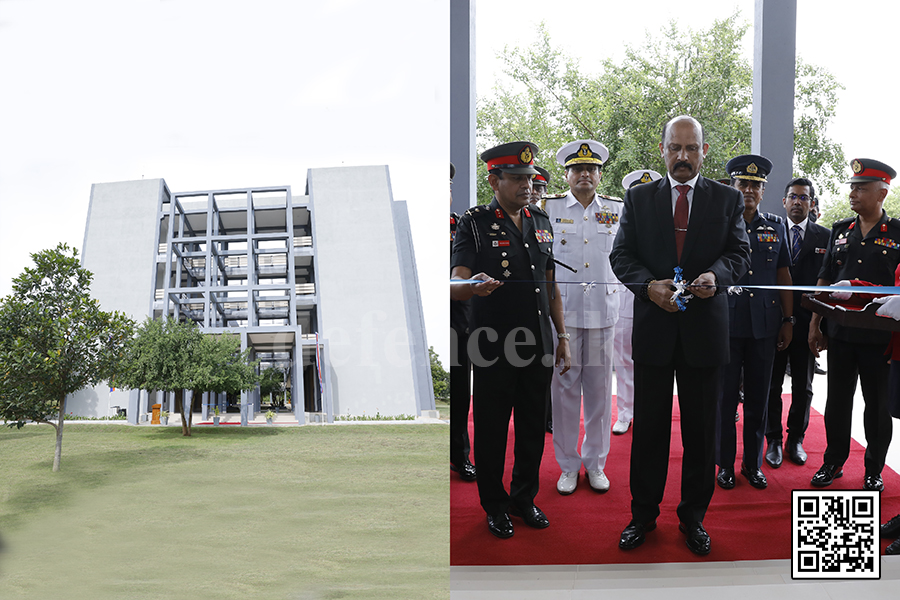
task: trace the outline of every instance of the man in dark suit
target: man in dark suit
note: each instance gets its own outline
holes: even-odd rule
[[[679,116],[666,123],[659,148],[669,173],[657,183],[638,186],[626,192],[619,230],[610,257],[615,275],[635,293],[633,349],[635,368],[634,413],[630,476],[633,518],[621,535],[620,548],[633,549],[643,543],[646,532],[654,529],[665,487],[671,430],[673,379],[677,377],[683,448],[682,497],[677,512],[689,549],[699,555],[709,554],[711,540],[701,524],[715,488],[715,429],[717,400],[720,393],[720,368],[729,361],[728,304],[723,289],[737,281],[749,268],[749,241],[743,225],[743,205],[739,191],[701,176],[699,171],[708,150],[700,123],[688,116]],[[691,282],[686,291],[695,295],[683,312],[672,294],[674,267],[681,266],[685,282]]]
[[[782,387],[787,365],[790,364],[792,398],[787,420],[787,441],[785,448],[791,461],[799,465],[804,465],[808,457],[802,445],[808,425],[812,394],[812,383],[815,367],[815,362],[807,341],[812,313],[801,306],[801,291],[794,291],[793,313],[796,319],[792,341],[787,349],[779,349],[775,356],[768,400],[768,413],[766,463],[777,469],[783,461],[782,439]],[[786,185],[783,202],[788,219],[787,232],[791,258],[790,273],[795,286],[815,286],[827,247],[830,231],[812,221],[812,214],[815,195],[813,182],[805,178],[795,178]]]

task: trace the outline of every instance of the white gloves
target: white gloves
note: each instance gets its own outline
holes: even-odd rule
[[[852,295],[852,293],[848,291],[835,291],[830,294],[830,297],[837,300],[848,300]],[[832,284],[832,287],[837,286],[852,286],[851,282],[848,280],[842,280]]]
[[[876,311],[876,315],[893,318],[895,320],[900,321],[900,296],[896,295],[876,298],[872,301],[881,305]]]

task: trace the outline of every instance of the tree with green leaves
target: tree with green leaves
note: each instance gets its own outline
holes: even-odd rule
[[[268,396],[270,399],[270,404],[276,404],[283,407],[283,396],[279,397],[285,391],[285,370],[276,364],[261,371],[260,376],[260,392],[261,396]]]
[[[240,348],[241,344],[239,336],[226,333],[223,334],[206,334],[201,336],[200,344],[194,347],[192,356],[186,373],[189,383],[187,389],[193,390],[194,397],[199,397],[203,392],[216,393],[237,393],[255,388],[261,382],[257,370],[259,361],[250,361],[250,347],[241,352]]]
[[[202,335],[193,322],[180,322],[170,317],[161,322],[148,317],[137,329],[133,338],[129,341],[126,355],[116,379],[116,384],[126,388],[150,391],[173,392],[180,395],[183,436],[191,436],[191,410],[186,411],[183,391],[190,388],[186,367],[194,357],[194,348],[199,345]]]
[[[434,351],[433,347],[429,347],[429,354],[435,399],[445,402],[449,402],[449,394],[450,390],[449,383],[449,374],[444,368],[439,358],[438,354]]]
[[[204,392],[219,393],[235,393],[255,387],[259,380],[256,370],[258,363],[249,361],[250,349],[240,352],[240,338],[229,334],[202,334],[196,324],[190,321],[179,321],[168,316],[163,322],[147,318],[137,330],[133,339],[129,342],[127,354],[116,380],[119,385],[132,389],[155,390],[179,394],[183,436],[191,436],[192,413],[183,392],[190,389],[196,398]]]
[[[59,471],[67,396],[84,388],[110,380],[118,370],[133,330],[134,322],[122,313],[101,311],[99,301],[90,297],[91,272],[81,266],[76,249],[60,244],[54,249],[31,254],[34,265],[13,280],[13,293],[0,301],[0,416],[10,426],[22,427],[27,421],[49,424],[56,429],[56,443],[52,471]]]
[[[856,214],[850,207],[847,194],[850,192],[846,189],[844,194],[833,198],[822,207],[822,214],[818,222],[827,228],[831,228],[832,224],[837,221],[850,217],[855,218]],[[889,216],[896,218],[900,218],[900,187],[892,187],[884,201],[882,208]]]
[[[666,172],[658,148],[663,124],[676,115],[689,114],[701,121],[710,150],[704,162],[704,175],[713,178],[724,177],[727,159],[750,152],[752,105],[752,68],[739,51],[749,26],[736,13],[715,23],[707,30],[694,31],[673,21],[656,37],[648,32],[645,43],[626,47],[623,61],[603,60],[599,75],[584,74],[576,61],[557,50],[543,24],[538,28],[536,41],[529,46],[506,49],[501,56],[505,73],[514,83],[496,87],[490,96],[479,98],[477,120],[479,152],[496,144],[516,140],[530,140],[541,148],[536,163],[552,172],[548,193],[567,191],[562,168],[556,163],[553,153],[565,143],[582,137],[598,140],[609,148],[610,154],[598,192],[621,197],[621,181],[626,173],[643,167]],[[841,147],[826,136],[827,126],[834,115],[839,85],[827,70],[798,61],[796,70],[794,171],[814,180],[819,187],[834,191],[847,165]],[[484,164],[479,161],[478,194],[480,204],[489,202],[493,194],[487,184]]]

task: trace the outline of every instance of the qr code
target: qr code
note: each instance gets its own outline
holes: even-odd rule
[[[879,539],[880,503],[879,492],[843,490],[839,491],[805,490],[792,490],[792,578],[797,579],[880,579],[880,548]]]

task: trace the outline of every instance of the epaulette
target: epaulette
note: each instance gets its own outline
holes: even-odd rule
[[[543,210],[543,208],[535,204],[531,204],[528,208],[533,212],[549,218],[548,214]]]
[[[486,205],[478,205],[467,210],[464,214],[471,216],[476,217],[483,214],[489,214],[490,212]]]
[[[785,222],[784,218],[776,214],[767,212],[761,212],[761,216],[766,219],[781,224]]]
[[[454,219],[459,220],[460,217],[461,216],[453,211],[451,211],[450,216],[450,217]]]
[[[567,195],[567,193],[559,193],[557,194],[548,194],[543,196],[542,199],[546,200],[559,199],[565,198]]]
[[[847,217],[847,218],[837,221],[833,222],[832,227],[835,227],[839,225],[845,225],[850,223],[854,221],[856,217]]]
[[[618,197],[601,194],[596,194],[601,198],[617,202],[623,202],[623,199]]]

